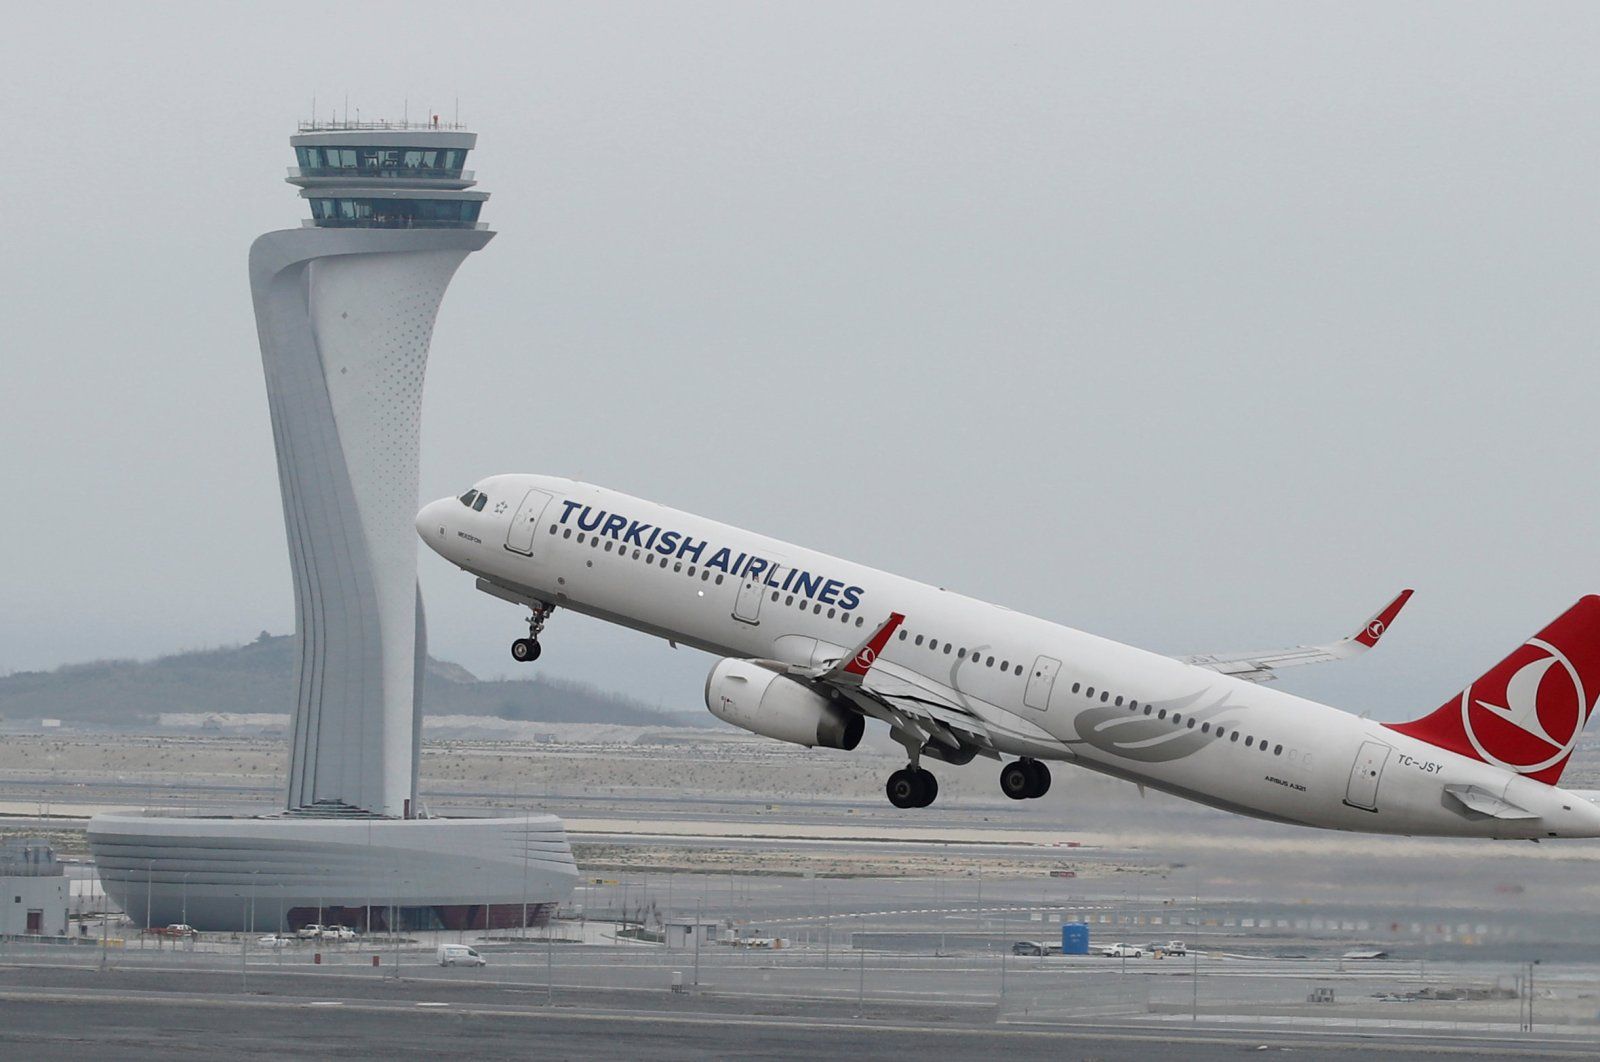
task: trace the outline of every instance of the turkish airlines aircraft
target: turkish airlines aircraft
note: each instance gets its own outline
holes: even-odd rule
[[[419,511],[418,532],[434,551],[476,577],[478,590],[531,609],[528,638],[513,642],[513,657],[528,662],[540,656],[538,637],[551,613],[560,606],[717,655],[706,684],[706,704],[715,716],[757,734],[810,747],[856,748],[868,718],[882,721],[907,752],[909,765],[888,777],[887,796],[898,808],[927,807],[939,791],[926,760],[965,765],[979,755],[1001,760],[1000,789],[1017,800],[1042,796],[1051,784],[1047,760],[1064,761],[1244,815],[1316,827],[1395,834],[1527,838],[1600,836],[1600,805],[1556,785],[1600,689],[1600,596],[1582,599],[1442,708],[1412,723],[1386,725],[1263,686],[1281,668],[1354,656],[1375,645],[1412,593],[1406,589],[1353,636],[1325,645],[1172,659],[597,486],[548,476],[500,475]]]

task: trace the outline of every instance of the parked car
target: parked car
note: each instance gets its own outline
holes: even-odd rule
[[[486,959],[472,947],[460,944],[444,944],[439,946],[437,954],[438,965],[450,967],[459,965],[484,966],[488,963]]]
[[[153,929],[149,931],[155,935],[179,938],[191,938],[198,937],[198,933],[192,926],[182,923],[174,923],[166,926]]]
[[[293,942],[293,938],[280,935],[268,935],[257,938],[256,945],[263,947],[274,948],[287,946]]]
[[[296,932],[296,936],[300,939],[320,939],[325,928],[319,924],[310,924],[300,927]]]
[[[341,925],[323,926],[321,938],[327,940],[349,941],[356,939],[357,934],[349,927]]]
[[[1017,941],[1012,946],[1012,954],[1019,956],[1042,956],[1048,953],[1047,945],[1033,941]]]
[[[1169,940],[1164,946],[1165,952],[1171,956],[1183,956],[1189,954],[1185,942],[1180,940]]]
[[[1115,942],[1101,947],[1101,954],[1106,957],[1121,958],[1141,958],[1145,951],[1139,946],[1122,942]]]

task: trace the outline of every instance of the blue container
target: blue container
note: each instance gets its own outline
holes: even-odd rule
[[[1066,923],[1062,925],[1062,953],[1068,955],[1087,955],[1089,951],[1089,928],[1088,923]]]

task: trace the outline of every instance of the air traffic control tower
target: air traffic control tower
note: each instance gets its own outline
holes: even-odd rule
[[[86,834],[107,894],[134,920],[150,926],[182,921],[204,931],[293,930],[312,923],[349,925],[366,931],[483,929],[544,924],[577,883],[577,869],[561,820],[549,814],[459,818],[432,817],[417,802],[425,633],[416,573],[420,408],[433,325],[446,288],[463,260],[493,236],[477,219],[485,199],[465,165],[476,134],[434,121],[426,123],[304,122],[291,140],[299,163],[287,177],[308,203],[310,216],[299,228],[265,233],[250,247],[249,272],[266,381],[294,583],[299,647],[286,808],[272,813],[176,815],[159,810],[95,815]]]
[[[485,199],[465,165],[477,135],[433,119],[426,123],[304,122],[291,140],[298,162],[286,178],[308,203],[310,216],[298,229],[269,232],[256,239],[249,254],[250,277],[270,406],[291,562],[300,642],[288,793],[289,809],[349,810],[410,819],[416,811],[425,628],[416,575],[420,416],[424,377],[435,320],[446,288],[463,260],[494,236],[478,219]]]

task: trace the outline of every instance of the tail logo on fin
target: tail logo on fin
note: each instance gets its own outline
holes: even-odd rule
[[[1534,637],[1500,667],[1463,692],[1461,702],[1462,725],[1472,746],[1485,761],[1518,773],[1532,774],[1564,761],[1575,747],[1587,716],[1588,702],[1577,669],[1563,652],[1544,640]],[[1494,689],[1501,674],[1509,675],[1500,689]]]

